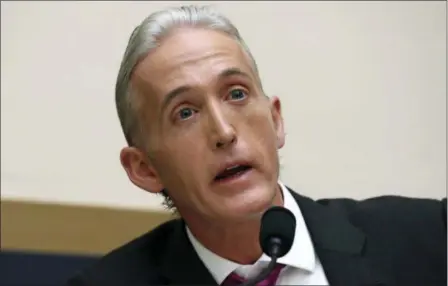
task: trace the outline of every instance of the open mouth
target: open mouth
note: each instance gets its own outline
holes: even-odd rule
[[[215,177],[214,181],[220,182],[233,179],[238,177],[244,174],[252,169],[252,166],[248,165],[236,165],[226,169],[221,172]]]

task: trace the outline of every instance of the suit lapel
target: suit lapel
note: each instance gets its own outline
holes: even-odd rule
[[[170,238],[165,255],[162,259],[161,268],[162,275],[164,275],[168,280],[170,285],[218,285],[195,251],[189,240],[185,230],[185,225],[182,220]]]
[[[334,286],[385,285],[389,285],[393,284],[387,265],[366,256],[367,238],[363,232],[351,224],[346,216],[341,212],[316,202],[310,199],[299,195],[291,190],[292,193],[298,203],[313,241],[316,253],[321,262],[330,285]]]

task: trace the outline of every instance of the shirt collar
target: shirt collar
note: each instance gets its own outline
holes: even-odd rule
[[[296,225],[294,241],[290,251],[284,256],[278,259],[278,262],[285,265],[303,269],[310,272],[315,268],[315,254],[311,238],[306,226],[305,222],[300,209],[296,201],[288,189],[279,181],[284,200],[284,207],[291,211],[294,215],[296,219]],[[200,258],[206,266],[219,285],[221,284],[228,275],[240,267],[249,267],[246,265],[242,265],[223,258],[215,254],[203,246],[192,234],[188,227],[186,227],[187,234],[195,250]],[[269,262],[271,259],[264,253],[255,264],[259,264],[260,261]]]

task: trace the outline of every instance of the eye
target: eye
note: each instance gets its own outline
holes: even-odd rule
[[[192,116],[196,112],[193,109],[189,108],[181,108],[183,109],[179,110],[177,115],[181,120],[185,120]]]
[[[231,90],[229,94],[229,98],[236,101],[243,100],[247,95],[245,91],[245,90],[238,88]]]

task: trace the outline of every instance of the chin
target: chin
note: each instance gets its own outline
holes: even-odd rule
[[[254,189],[255,190],[248,191],[234,199],[233,203],[229,203],[229,208],[227,214],[236,219],[244,220],[249,218],[260,217],[273,203],[276,194],[275,189],[271,190],[265,187],[263,191],[258,188]]]

